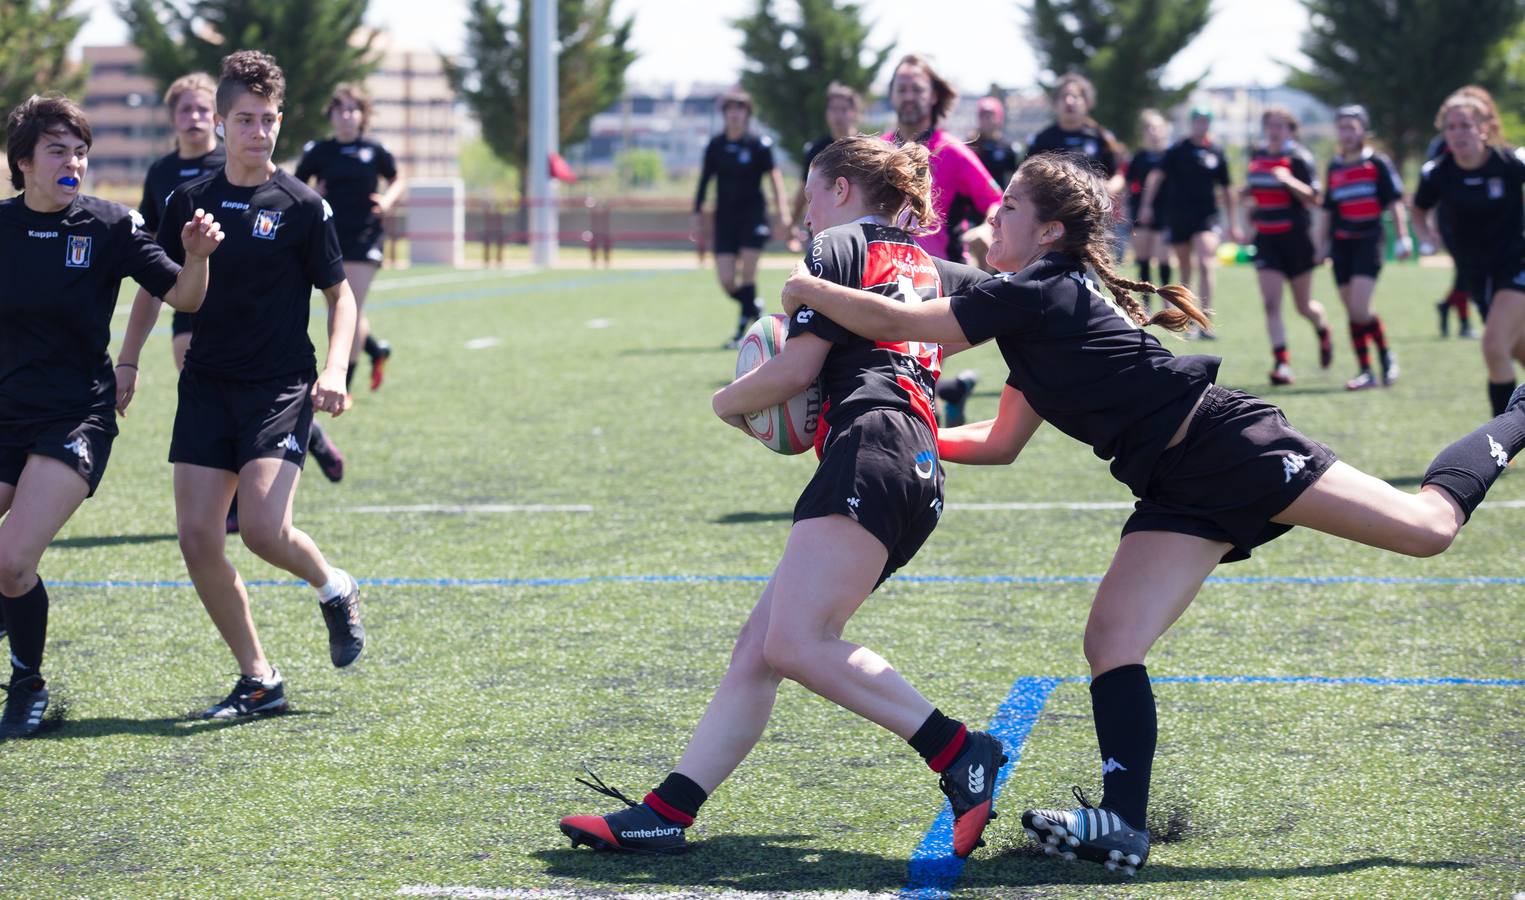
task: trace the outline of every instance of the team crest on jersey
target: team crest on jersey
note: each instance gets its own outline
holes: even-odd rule
[[[1504,182],[1502,178],[1496,177],[1488,178],[1487,185],[1489,198],[1495,200],[1503,198],[1505,194]]]
[[[274,240],[281,220],[282,212],[278,210],[274,211],[261,209],[256,213],[252,234],[256,237],[270,240]]]
[[[749,149],[744,148],[740,150],[738,157],[738,162],[744,165],[749,164],[751,160],[751,155]]]
[[[1218,161],[1216,154],[1209,152],[1200,153],[1201,163],[1204,168],[1213,169],[1217,167]]]
[[[90,263],[92,240],[90,236],[83,236],[69,235],[67,244],[66,257],[66,266],[76,268],[88,268]]]
[[[374,157],[374,151],[369,147],[361,147],[356,155],[360,162],[365,163],[370,163]]]

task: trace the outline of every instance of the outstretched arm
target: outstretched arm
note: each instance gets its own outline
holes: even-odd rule
[[[940,430],[938,438],[939,456],[945,461],[977,465],[1006,465],[1014,461],[1043,421],[1027,401],[1021,392],[1008,385],[1004,387],[996,419]]]
[[[801,263],[797,265],[784,287],[782,296],[786,311],[792,316],[802,307],[810,307],[855,334],[872,340],[885,341],[913,340],[931,343],[970,344],[952,311],[949,301],[945,297],[918,303],[906,303],[871,292],[850,288],[812,276]]]

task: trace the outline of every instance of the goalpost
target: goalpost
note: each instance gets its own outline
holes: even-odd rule
[[[551,268],[556,265],[559,225],[558,192],[550,171],[550,157],[559,151],[558,96],[558,44],[555,0],[530,0],[530,67],[529,88],[531,96],[528,166],[529,237],[534,265]]]

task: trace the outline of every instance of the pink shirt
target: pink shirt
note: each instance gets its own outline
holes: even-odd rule
[[[946,220],[956,196],[967,196],[982,216],[994,205],[1000,201],[1004,187],[996,184],[983,164],[968,146],[942,129],[934,129],[926,143],[930,156],[934,208],[938,214],[940,222],[937,231],[915,237],[916,243],[925,251],[939,258],[963,261],[961,253],[950,256]],[[884,140],[893,142],[896,134],[892,131],[882,135]]]

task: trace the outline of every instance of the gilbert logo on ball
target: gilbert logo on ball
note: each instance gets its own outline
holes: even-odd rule
[[[812,447],[819,423],[822,403],[820,384],[817,379],[808,389],[784,402],[745,416],[746,427],[756,439],[775,452],[788,455],[799,454]],[[751,326],[741,340],[736,368],[737,378],[750,371],[782,352],[788,329],[788,317],[776,314],[762,317]]]

